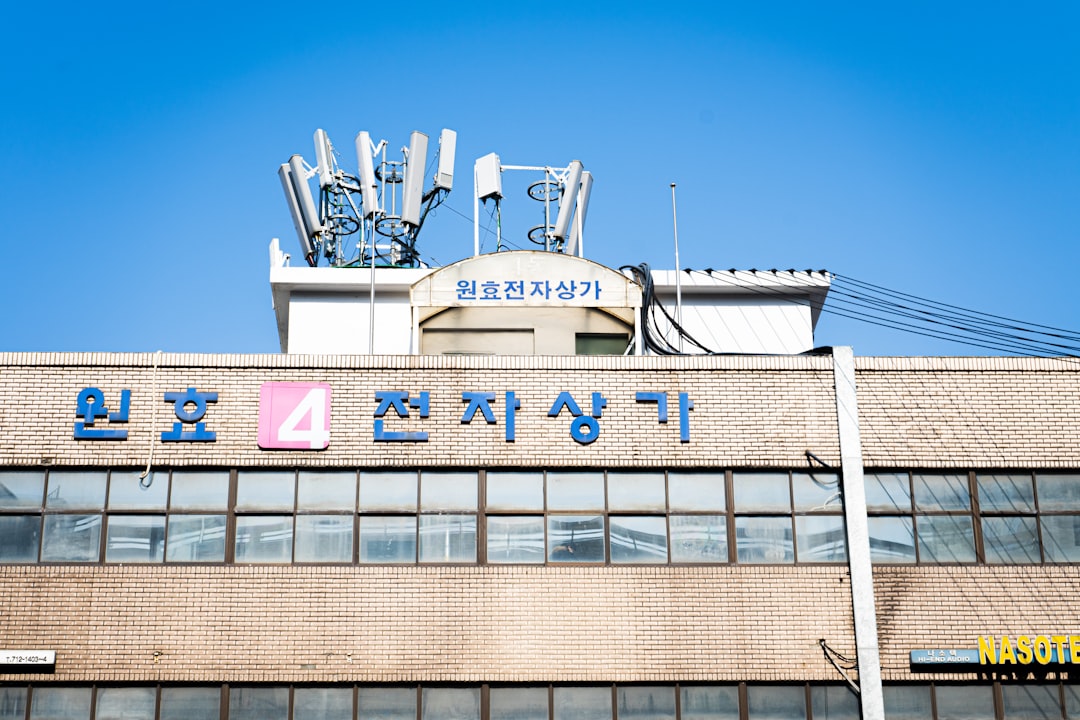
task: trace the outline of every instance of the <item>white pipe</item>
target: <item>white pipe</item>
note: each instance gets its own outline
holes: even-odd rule
[[[681,329],[683,323],[681,293],[681,277],[677,225],[677,218],[675,192],[676,184],[673,182],[670,184],[672,196],[674,241],[676,284],[676,320]],[[678,348],[680,353],[684,351],[683,344],[683,336],[681,330],[678,333]]]

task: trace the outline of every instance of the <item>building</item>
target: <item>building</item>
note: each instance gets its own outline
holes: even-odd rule
[[[982,718],[1080,718],[1080,694],[1070,665],[1080,661],[1080,619],[1074,593],[1080,585],[1080,366],[1066,358],[853,358],[848,348],[813,352],[812,328],[829,282],[817,273],[696,277],[681,308],[690,335],[724,327],[729,355],[659,355],[644,347],[643,289],[626,275],[579,258],[547,253],[505,253],[472,258],[438,270],[290,268],[276,250],[271,275],[282,355],[0,353],[0,719],[389,718],[432,720],[653,720],[858,718],[862,699],[867,718]],[[658,274],[656,294],[669,300],[674,278]],[[678,343],[661,320],[653,335]]]

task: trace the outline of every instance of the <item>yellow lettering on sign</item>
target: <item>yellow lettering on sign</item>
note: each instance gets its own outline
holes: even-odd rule
[[[979,663],[983,665],[988,664],[996,664],[996,654],[994,638],[989,636],[978,636],[979,650]]]
[[[1020,664],[1030,664],[1033,658],[1031,637],[1022,635],[1017,638],[1016,648],[1017,652],[1017,659]]]
[[[1066,662],[1065,646],[1068,640],[1067,636],[1052,636],[1051,639],[1057,651],[1057,660],[1060,664]]]
[[[1003,636],[1001,639],[1001,645],[999,659],[999,664],[1016,664],[1016,656],[1011,642],[1008,636]]]
[[[1069,637],[1070,650],[1071,658],[1071,662],[1075,664],[1080,664],[1080,636],[1073,635]]]
[[[1040,635],[1035,638],[1034,647],[1036,661],[1040,664],[1044,665],[1049,663],[1051,659],[1051,643],[1048,637]]]

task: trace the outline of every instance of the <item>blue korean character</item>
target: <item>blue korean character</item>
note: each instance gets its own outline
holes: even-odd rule
[[[417,431],[413,432],[389,431],[385,430],[383,418],[389,410],[393,409],[398,418],[409,418],[409,408],[417,409],[419,418],[427,418],[429,414],[430,399],[429,392],[423,391],[415,398],[410,398],[408,391],[377,391],[374,396],[379,403],[374,413],[374,440],[381,442],[427,442],[429,433]]]
[[[126,429],[114,429],[92,428],[98,418],[106,418],[107,423],[126,423],[128,419],[131,390],[126,388],[121,391],[119,411],[111,412],[104,404],[104,394],[100,389],[93,387],[87,387],[80,392],[77,399],[77,417],[83,419],[74,423],[74,439],[119,440],[123,440],[127,438],[128,433]]]
[[[490,404],[495,400],[495,393],[487,392],[462,392],[462,401],[468,403],[461,419],[461,424],[470,424],[477,412],[481,413],[488,424],[496,424],[496,418]],[[516,412],[520,407],[520,401],[516,397],[514,392],[505,392],[505,441],[514,443],[516,432]]]
[[[481,283],[481,291],[482,293],[481,300],[500,300],[499,290],[500,290],[498,281],[485,281]]]
[[[668,392],[637,392],[636,397],[636,402],[648,402],[657,404],[659,423],[668,423]],[[694,405],[692,400],[690,400],[687,393],[678,393],[679,410],[680,442],[685,443],[689,442],[690,437],[689,424],[689,410],[693,409]]]
[[[530,293],[530,297],[540,296],[546,299],[550,298],[550,281],[531,281],[531,285],[532,289]]]
[[[457,299],[461,300],[476,299],[476,281],[461,280],[457,282]]]
[[[574,440],[580,444],[590,444],[598,438],[600,429],[598,421],[602,416],[603,409],[606,407],[607,401],[600,393],[594,391],[591,395],[591,415],[585,415],[570,393],[565,391],[560,393],[548,413],[548,417],[557,417],[565,407],[575,419],[571,422],[570,433]]]
[[[582,281],[579,285],[581,288],[580,297],[587,297],[591,293],[594,299],[599,299],[601,290],[599,280],[595,281]]]
[[[505,281],[504,298],[508,300],[524,300],[525,294],[525,281],[521,280]]]
[[[570,281],[568,285],[565,281],[560,281],[556,287],[556,291],[559,298],[566,300],[574,299],[576,296],[576,285],[575,281]]]
[[[180,422],[174,422],[172,431],[161,433],[161,441],[166,442],[216,442],[216,432],[208,431],[202,419],[206,413],[208,403],[216,403],[218,399],[218,392],[199,392],[193,387],[188,387],[184,392],[164,392],[164,401],[173,403],[175,415]],[[185,430],[184,425],[194,425],[194,430]]]

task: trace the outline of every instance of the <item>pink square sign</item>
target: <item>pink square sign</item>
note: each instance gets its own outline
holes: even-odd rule
[[[286,449],[315,450],[328,448],[330,436],[331,390],[328,384],[314,383],[268,382],[261,385],[260,394],[258,432],[258,446],[264,449]]]

